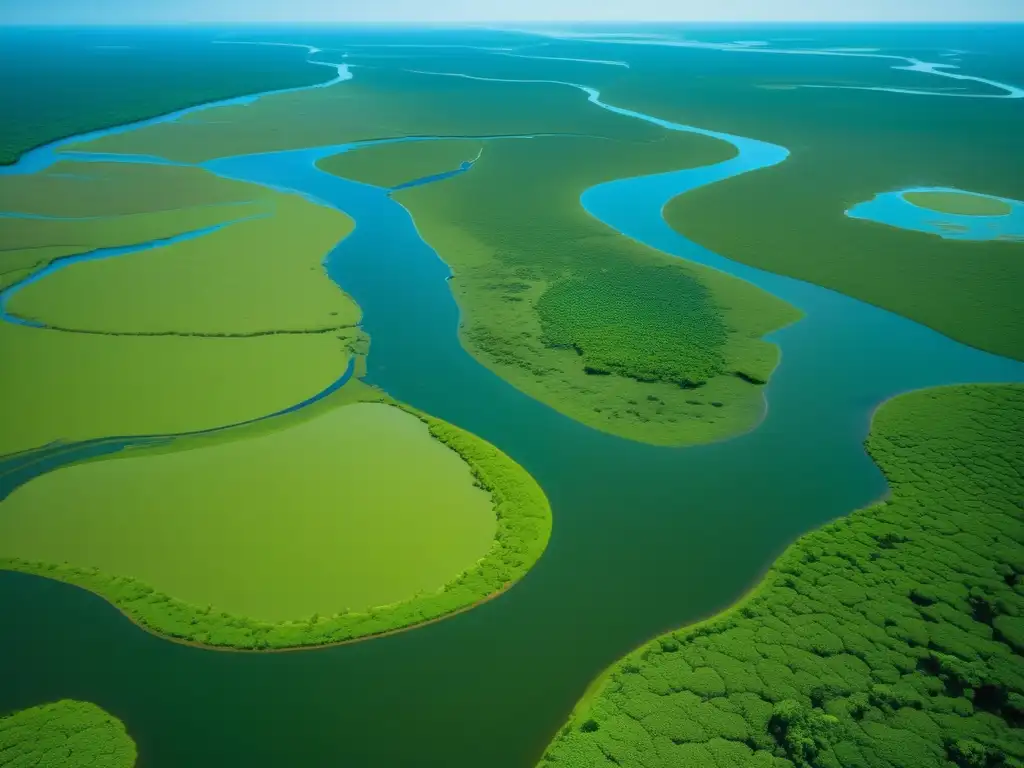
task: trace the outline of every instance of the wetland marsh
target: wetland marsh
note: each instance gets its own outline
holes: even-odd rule
[[[49,493],[48,511],[85,526],[69,500],[91,488],[100,503],[124,484],[104,481],[131,471],[130,487],[149,489],[163,472],[167,505],[194,509],[195,521],[217,526],[214,509],[265,510],[268,538],[294,541],[274,509],[300,499],[305,513],[345,507],[344,455],[388,467],[400,454],[359,441],[332,449],[353,430],[334,427],[369,408],[424,430],[387,402],[403,402],[428,424],[435,442],[404,440],[403,449],[455,450],[483,489],[458,481],[468,499],[490,490],[497,520],[456,558],[467,561],[493,536],[491,555],[439,608],[371,619],[355,636],[423,623],[422,627],[349,645],[286,654],[224,653],[168,642],[145,614],[178,624],[169,635],[206,645],[201,615],[136,587],[128,564],[14,562],[0,576],[0,604],[17,626],[0,634],[4,678],[0,710],[12,712],[70,696],[94,702],[124,722],[146,766],[318,765],[338,754],[356,765],[519,767],[534,764],[596,675],[651,638],[709,615],[734,602],[799,535],[880,499],[890,478],[893,500],[809,536],[789,551],[801,551],[834,532],[948,489],[941,460],[906,447],[929,442],[927,427],[944,415],[963,467],[984,466],[992,482],[961,501],[977,516],[977,498],[1003,505],[1005,461],[975,447],[963,424],[998,445],[1019,426],[1019,386],[958,388],[905,396],[882,408],[865,452],[870,415],[881,402],[908,390],[958,383],[1024,381],[1024,364],[961,344],[905,317],[828,289],[741,263],[673,230],[682,229],[715,222],[674,213],[688,200],[777,172],[800,159],[780,145],[728,133],[737,123],[723,116],[690,126],[670,100],[621,101],[655,53],[640,45],[560,41],[529,33],[435,32],[470,50],[373,52],[374,44],[419,45],[427,33],[295,31],[287,40],[316,47],[347,46],[353,79],[326,88],[260,98],[73,144],[76,164],[122,156],[128,173],[198,174],[268,197],[328,224],[296,228],[309,254],[259,235],[243,242],[244,253],[208,249],[245,288],[257,266],[300,268],[360,323],[342,334],[275,334],[257,339],[122,338],[3,324],[2,351],[20,366],[3,384],[16,432],[0,477],[19,473],[0,515]],[[751,705],[746,744],[734,708],[715,720],[743,751],[779,766],[799,763],[786,749],[825,716],[838,717],[860,689],[848,679],[821,695],[794,684],[777,745],[765,707]],[[51,308],[78,322],[97,322],[76,284],[98,291],[113,277],[132,287],[173,279],[174,263],[152,250],[69,268],[36,282],[33,316],[47,318],[46,283],[65,298]],[[401,192],[390,150],[358,149],[356,140],[409,139],[407,155],[433,137],[458,140],[480,156],[465,173]],[[532,389],[474,346],[474,329],[487,322],[518,344],[527,363],[551,355],[545,377],[578,365],[563,398]],[[857,750],[916,734],[932,747],[943,740],[921,725],[902,689],[871,693]],[[226,620],[222,645],[250,649],[329,644],[355,635],[318,618],[282,631]],[[209,301],[203,328],[256,328],[272,310],[276,319],[315,316],[319,306],[242,300],[225,281]],[[631,727],[589,716],[568,724],[565,766],[601,764],[607,739],[625,746]],[[104,330],[177,317],[174,303],[119,301],[108,294]],[[652,421],[665,417],[658,437],[583,416],[603,397]],[[699,724],[728,669],[686,678]],[[838,621],[844,591],[812,566],[806,589]],[[203,378],[180,373],[197,364],[196,345],[169,358],[158,345],[203,342],[223,372]],[[44,559],[65,556],[76,541],[40,520],[33,536]],[[697,383],[677,429],[657,404],[670,387]],[[343,179],[325,157],[357,158],[365,150],[385,159]],[[911,475],[935,480],[908,503],[890,457]],[[952,758],[992,748],[976,728],[945,753]],[[276,472],[309,483],[276,504],[269,490]],[[735,395],[705,402],[717,376],[734,371]],[[512,58],[472,48],[511,42],[541,47]],[[222,495],[208,494],[173,474],[188,465]],[[88,439],[117,436],[121,450],[102,458]],[[238,365],[223,353],[254,341],[252,362]],[[412,161],[407,182],[448,163]],[[650,749],[645,759],[669,764],[682,752]],[[56,158],[45,149],[21,162],[34,169]],[[244,480],[263,445],[259,483]],[[199,165],[189,170],[155,163],[154,156]],[[318,433],[278,458],[296,434]],[[907,597],[906,636],[919,630]],[[839,98],[841,91],[807,90],[807,98]],[[939,695],[915,676],[916,695]],[[1012,705],[1019,686],[1000,680]],[[1021,520],[1006,507],[1010,535]],[[217,267],[192,260],[190,274]],[[213,439],[181,434],[215,428]],[[61,373],[77,359],[73,380]]]

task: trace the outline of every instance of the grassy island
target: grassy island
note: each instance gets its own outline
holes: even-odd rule
[[[738,605],[709,620],[657,638],[617,663],[595,684],[545,754],[540,765],[557,768],[692,766],[857,768],[975,768],[1022,765],[1024,748],[1019,729],[1024,717],[1024,597],[1021,593],[1024,483],[1018,470],[1024,463],[1024,386],[952,386],[901,395],[877,411],[866,447],[890,480],[891,498],[802,537],[778,559],[759,586]]]
[[[913,205],[941,213],[974,216],[1002,216],[1012,213],[1012,206],[1003,200],[984,195],[952,190],[944,191],[912,191],[902,193],[902,197]]]
[[[763,416],[763,388],[778,360],[778,349],[760,337],[800,317],[793,307],[742,281],[645,247],[607,228],[584,211],[579,196],[591,186],[617,178],[713,163],[727,157],[731,147],[704,137],[665,132],[658,142],[632,143],[584,137],[551,137],[491,142],[470,172],[435,184],[397,192],[394,197],[410,210],[423,237],[453,269],[452,291],[463,310],[462,341],[480,361],[526,393],[595,429],[654,444],[687,444],[719,440],[751,428]]]
[[[345,642],[412,627],[468,608],[499,593],[523,576],[545,550],[552,517],[545,495],[528,473],[491,445],[442,421],[396,405],[382,394],[355,382],[339,392],[340,406],[318,405],[310,416],[301,412],[281,418],[284,426],[254,425],[238,433],[187,438],[169,447],[133,450],[116,459],[86,462],[44,475],[17,489],[5,502],[0,567],[66,581],[102,595],[137,623],[156,634],[204,646],[245,650],[280,649]]]
[[[70,700],[63,700],[16,712],[0,719],[0,765],[18,768],[37,766],[48,768],[131,768],[136,764],[136,746],[119,720],[92,703]]]
[[[458,169],[462,163],[474,160],[483,149],[483,141],[451,139],[406,142],[398,144],[373,145],[346,152],[326,158],[318,162],[318,167],[327,172],[359,182],[381,187],[391,188],[407,182]]]

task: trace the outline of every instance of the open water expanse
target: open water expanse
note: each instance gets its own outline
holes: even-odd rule
[[[822,288],[733,263],[686,240],[666,226],[660,212],[666,201],[686,190],[785,161],[786,149],[750,139],[708,133],[737,147],[738,156],[715,166],[610,182],[587,191],[581,202],[591,214],[629,237],[750,281],[802,309],[805,318],[772,336],[782,349],[782,363],[767,388],[768,415],[756,430],[735,439],[699,448],[669,449],[634,443],[587,429],[520,393],[476,362],[458,343],[459,315],[446,281],[451,271],[419,237],[408,213],[381,189],[342,180],[315,169],[314,162],[340,146],[219,159],[203,166],[224,176],[295,191],[347,212],[358,226],[324,261],[328,274],[360,303],[371,342],[367,378],[397,398],[492,441],[537,477],[552,502],[555,529],[548,550],[526,578],[503,596],[466,613],[410,632],[336,648],[273,654],[217,652],[170,643],[139,630],[102,599],[67,585],[15,573],[0,573],[0,712],[65,697],[93,701],[123,720],[140,749],[140,767],[412,766],[518,768],[532,764],[589,682],[609,663],[653,635],[706,615],[739,598],[780,551],[799,534],[881,497],[886,483],[862,449],[872,410],[883,400],[909,389],[959,382],[1024,380],[1024,365],[969,348],[905,319]],[[45,169],[55,156],[53,146],[29,153],[12,172]],[[677,129],[706,133],[606,105],[590,90],[594,106]]]

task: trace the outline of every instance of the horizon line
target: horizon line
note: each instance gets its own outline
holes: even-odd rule
[[[360,20],[322,19],[309,18],[281,20],[245,19],[166,20],[110,21],[36,22],[0,22],[0,28],[66,28],[89,27],[111,28],[237,25],[256,26],[280,26],[310,24],[338,26],[381,26],[492,27],[507,25],[508,29],[515,31],[513,25],[587,24],[595,25],[636,24],[671,24],[767,26],[791,24],[817,24],[833,26],[882,25],[984,25],[991,24],[1024,26],[1024,19],[879,19],[875,20],[857,19],[761,19],[757,20],[662,18],[656,19],[558,19],[536,20],[504,19],[418,19],[402,20],[394,19]]]

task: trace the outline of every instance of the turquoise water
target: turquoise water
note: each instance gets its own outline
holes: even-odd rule
[[[419,237],[407,212],[385,190],[339,179],[316,169],[315,161],[338,147],[224,158],[203,166],[220,175],[292,190],[352,215],[357,227],[324,261],[328,274],[360,303],[372,342],[367,377],[394,396],[489,439],[529,469],[552,501],[556,524],[548,551],[526,578],[501,598],[433,626],[352,646],[284,654],[232,654],[178,646],[142,632],[100,599],[65,585],[19,574],[0,574],[0,606],[9,620],[0,636],[0,711],[65,696],[93,700],[123,719],[138,742],[143,766],[463,766],[501,768],[527,765],[540,751],[591,678],[612,660],[656,633],[707,614],[735,600],[784,546],[802,532],[880,497],[886,484],[861,447],[872,410],[886,398],[909,389],[959,381],[1024,381],[1024,365],[965,347],[910,321],[818,287],[731,262],[678,236],[661,218],[662,205],[678,193],[785,160],[785,148],[674,124],[600,103],[600,93],[588,89],[594,104],[675,130],[704,132],[735,144],[738,156],[715,166],[612,182],[587,191],[581,202],[591,214],[638,240],[748,280],[802,308],[806,318],[772,336],[782,349],[782,363],[766,390],[768,413],[758,429],[728,442],[686,449],[655,448],[592,431],[522,394],[478,364],[458,343],[459,312],[445,282],[452,272]]]
[[[845,214],[852,218],[876,222],[903,229],[936,235],[946,239],[959,240],[1024,240],[1024,201],[986,195],[978,196],[1001,201],[1010,206],[1011,211],[1004,215],[991,216],[963,215],[939,212],[920,207],[907,200],[904,195],[909,192],[940,192],[964,194],[975,194],[961,190],[939,187],[917,187],[909,189],[879,194],[871,200],[854,206]]]

